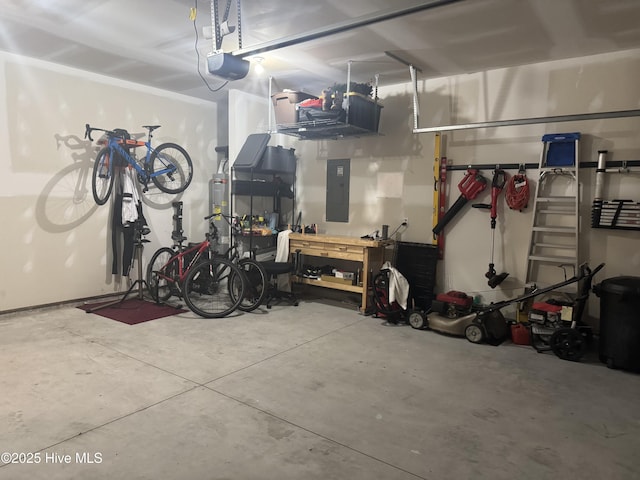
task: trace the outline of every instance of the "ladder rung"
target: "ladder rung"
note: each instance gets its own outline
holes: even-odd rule
[[[568,165],[566,166],[555,166],[557,167],[551,166],[552,167],[547,166],[543,166],[538,169],[541,171],[556,173],[557,172],[558,174],[565,173],[575,173],[575,169],[574,165]]]
[[[575,216],[577,211],[573,210],[562,210],[558,209],[556,210],[550,209],[546,209],[544,210],[538,210],[537,213],[544,214],[552,214],[567,215],[571,215]]]
[[[549,197],[538,197],[537,196],[536,201],[540,202],[567,203],[577,203],[577,197],[575,196],[551,196]]]
[[[560,227],[540,226],[534,226],[533,229],[534,232],[546,232],[566,234],[577,234],[576,227]]]
[[[545,248],[560,249],[564,249],[575,250],[575,245],[560,244],[544,243],[535,243],[534,242],[533,247]]]
[[[574,257],[555,256],[547,255],[529,255],[529,260],[549,262],[558,263],[570,263],[572,264],[576,263],[576,258]]]

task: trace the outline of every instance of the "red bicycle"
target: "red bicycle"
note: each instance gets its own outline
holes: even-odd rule
[[[192,294],[187,301],[184,285],[189,271],[199,261],[211,258],[224,261],[218,265],[218,270],[222,270],[221,264],[227,265],[227,261],[232,263],[235,269],[230,267],[230,271],[220,273],[218,277],[225,278],[227,285],[227,290],[232,300],[231,305],[235,305],[236,301],[240,296],[240,303],[233,309],[228,311],[219,304],[214,306],[202,300],[197,304],[190,306],[191,310],[199,315],[207,317],[219,317],[227,315],[236,309],[249,313],[261,305],[267,293],[267,274],[261,263],[252,258],[240,258],[235,243],[221,255],[217,250],[219,238],[218,229],[212,220],[216,213],[204,218],[209,221],[209,231],[204,242],[186,247],[182,243],[187,239],[182,236],[182,225],[177,225],[172,237],[176,243],[173,248],[163,247],[154,253],[147,269],[147,283],[155,300],[166,302],[172,295],[185,296],[185,302],[195,302]],[[174,219],[182,220],[182,205],[180,201],[173,204],[177,209]],[[232,217],[221,214],[216,214],[224,217],[231,224]],[[245,285],[241,290],[240,284]]]
[[[239,266],[211,251],[211,240],[217,236],[215,226],[210,221],[210,227],[214,231],[206,233],[204,241],[187,247],[179,246],[177,250],[167,247],[160,248],[152,257],[147,268],[147,281],[151,295],[156,301],[164,302],[174,295],[182,297],[189,308],[195,313],[206,318],[219,318],[229,315],[239,307],[245,295],[245,276]],[[213,214],[204,218],[210,220]]]

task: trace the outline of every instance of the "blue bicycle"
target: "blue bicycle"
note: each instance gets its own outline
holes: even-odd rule
[[[146,141],[132,139],[129,133],[123,129],[108,130],[92,127],[86,123],[85,138],[93,141],[91,134],[94,131],[104,132],[106,138],[98,139],[98,145],[105,145],[97,154],[92,173],[92,191],[95,202],[99,205],[104,205],[110,197],[113,187],[116,169],[129,165],[136,170],[138,180],[143,186],[143,192],[148,191],[148,185],[150,180],[160,191],[171,194],[176,194],[184,191],[189,185],[193,176],[192,160],[184,148],[174,143],[163,143],[155,148],[151,146],[152,132],[161,125],[142,126],[148,131],[148,137]],[[145,157],[137,158],[134,149],[138,147],[146,147]]]

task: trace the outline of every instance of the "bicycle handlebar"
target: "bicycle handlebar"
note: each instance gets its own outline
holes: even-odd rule
[[[108,137],[113,137],[125,139],[123,136],[124,131],[109,130],[101,128],[92,127],[87,123],[85,126],[85,132],[84,139],[88,138],[91,141],[95,141],[90,134],[94,131],[100,131],[106,133]],[[144,127],[147,128],[149,127]]]
[[[87,138],[91,141],[93,141],[93,138],[91,137],[91,133],[94,129],[93,130],[89,123],[85,124],[85,133],[84,138],[87,139]]]
[[[85,133],[84,138],[87,139],[87,137],[90,141],[94,141],[94,140],[90,134],[94,131],[100,131],[104,132],[109,136],[118,136],[116,132],[112,130],[108,130],[100,128],[91,127],[89,123],[85,124]]]
[[[204,220],[209,220],[215,217],[220,216],[224,218],[231,227],[234,230],[238,231],[238,224],[234,225],[232,222],[233,219],[240,218],[237,216],[225,214],[221,213],[213,213],[204,217]],[[212,220],[209,225],[210,230],[206,235],[207,239],[217,239],[220,237],[218,236],[219,230]]]
[[[204,217],[204,220],[208,220],[215,216],[220,216],[226,219],[226,220],[230,220],[237,217],[234,217],[236,216],[220,213],[213,213],[209,215]]]

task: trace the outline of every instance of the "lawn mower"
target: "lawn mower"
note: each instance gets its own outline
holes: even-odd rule
[[[430,329],[438,332],[456,336],[465,337],[473,343],[479,343],[483,341],[496,345],[502,342],[508,335],[507,324],[501,312],[497,309],[485,312],[485,307],[474,304],[472,298],[463,292],[455,291],[450,291],[446,293],[437,294],[431,304],[431,308],[427,314],[420,310],[412,310],[408,316],[408,322],[414,329]],[[481,318],[481,327],[473,326]]]
[[[472,343],[499,343],[507,337],[508,327],[500,310],[509,305],[527,300],[577,282],[581,282],[578,295],[570,306],[570,319],[564,319],[559,316],[544,318],[536,325],[532,325],[532,333],[534,338],[545,343],[559,358],[577,362],[585,353],[588,337],[592,336],[590,327],[583,324],[581,320],[591,288],[593,278],[604,266],[604,262],[591,271],[586,263],[580,266],[578,275],[559,283],[543,288],[535,288],[522,296],[484,306],[473,305],[471,298],[460,292],[451,292],[437,295],[429,312],[414,310],[408,313],[408,323],[415,329],[429,329],[466,337]],[[543,351],[540,346],[537,351]]]
[[[437,295],[435,299],[431,301],[431,307],[428,312],[428,319],[423,310],[415,309],[404,309],[396,302],[389,302],[389,270],[383,269],[373,279],[373,316],[385,319],[385,325],[394,326],[410,324],[414,329],[423,329],[428,328],[441,333],[462,337],[466,336],[471,341],[478,344],[482,341],[496,345],[502,342],[507,336],[507,323],[499,310],[488,311],[482,315],[483,325],[480,336],[475,330],[468,329],[477,319],[483,308],[473,304],[473,299],[463,292],[453,291]]]

